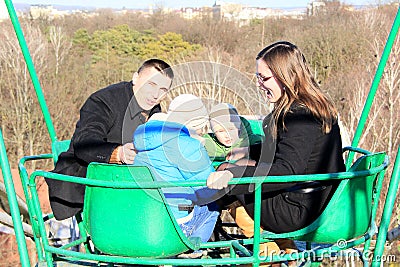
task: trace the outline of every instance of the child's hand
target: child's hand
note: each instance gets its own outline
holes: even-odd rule
[[[239,148],[234,148],[227,154],[226,159],[227,160],[239,160],[239,159],[248,157],[248,147],[237,147]]]
[[[228,182],[233,178],[233,174],[229,171],[218,171],[210,174],[207,180],[207,186],[211,189],[222,189],[227,187],[228,186]]]

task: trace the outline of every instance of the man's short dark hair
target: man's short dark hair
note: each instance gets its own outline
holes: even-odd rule
[[[153,59],[146,60],[137,71],[139,75],[144,69],[151,68],[153,67],[154,68],[164,75],[168,77],[172,80],[174,77],[173,71],[172,70],[169,64],[164,61],[160,59],[152,58]]]

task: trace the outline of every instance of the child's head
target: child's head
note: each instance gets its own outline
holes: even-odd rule
[[[168,120],[180,123],[186,126],[190,132],[191,136],[195,134],[200,136],[206,133],[209,118],[207,110],[204,105],[200,98],[194,95],[190,94],[181,94],[172,100],[169,106],[167,114],[168,116]]]
[[[228,147],[232,146],[232,145],[238,141],[240,133],[241,121],[236,108],[231,105],[227,103],[221,103],[216,105],[211,109],[210,114],[210,124],[211,128],[219,142],[224,145]]]

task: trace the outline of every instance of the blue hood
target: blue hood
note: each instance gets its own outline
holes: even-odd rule
[[[134,134],[134,143],[135,147],[138,152],[134,161],[134,165],[139,166],[147,166],[154,176],[155,180],[172,182],[179,181],[189,181],[206,180],[214,169],[206,151],[203,145],[197,140],[191,137],[187,128],[181,124],[172,122],[158,121],[154,120],[146,123],[138,127]],[[208,203],[213,201],[217,191],[204,187],[170,187],[162,188],[165,198],[176,218],[187,216],[188,212],[179,210],[179,205],[188,205],[205,202]]]
[[[146,151],[155,149],[161,146],[166,143],[172,139],[180,138],[178,137],[183,136],[190,136],[188,129],[183,125],[178,123],[165,121],[160,121],[154,120],[141,125],[137,128],[135,132],[133,137],[135,149],[140,152],[141,151]]]

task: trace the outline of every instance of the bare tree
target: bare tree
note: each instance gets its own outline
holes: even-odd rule
[[[8,27],[3,27],[0,36],[2,40],[0,43],[0,58],[2,67],[0,92],[1,100],[2,125],[7,129],[8,135],[4,136],[11,144],[11,148],[16,152],[11,156],[12,162],[16,162],[15,154],[20,157],[26,154],[33,154],[41,150],[43,146],[42,142],[43,130],[43,121],[40,113],[37,108],[36,99],[29,74],[23,57],[16,38],[12,28]],[[46,52],[46,40],[38,28],[31,27],[31,25],[25,24],[24,31],[29,49],[37,70],[40,72],[46,71],[46,62],[45,58]]]
[[[399,106],[400,102],[400,67],[398,63],[400,60],[400,38],[398,35],[392,47],[391,53],[385,68],[375,100],[374,105],[380,107],[373,110],[378,114],[371,114],[375,121],[375,123],[369,125],[366,130],[366,134],[362,137],[364,141],[367,137],[367,134],[371,132],[374,139],[372,146],[376,149],[381,149],[387,151],[389,155],[394,156],[399,142],[400,127],[399,116],[400,110]],[[375,10],[366,13],[366,18],[374,17],[374,20],[366,20],[366,27],[369,27],[373,37],[369,42],[370,48],[374,55],[375,60],[371,62],[371,67],[374,71],[377,67],[380,59],[378,55],[382,54],[390,28],[392,20],[383,13]]]
[[[58,76],[59,68],[66,55],[68,55],[70,49],[72,45],[71,41],[67,39],[69,38],[64,34],[62,27],[58,26],[51,26],[49,29],[49,34],[50,44],[51,44],[54,51],[55,58],[56,62],[55,67],[55,72],[56,76]]]
[[[388,112],[384,119],[386,119],[388,123],[386,123],[387,127],[387,144],[383,145],[391,155],[395,155],[396,147],[398,147],[400,138],[400,107],[400,64],[399,66],[400,58],[400,37],[398,36],[393,45],[390,58],[389,58],[386,69],[383,79],[383,83],[382,87],[386,88],[385,92],[386,102],[386,108]]]

